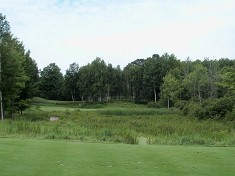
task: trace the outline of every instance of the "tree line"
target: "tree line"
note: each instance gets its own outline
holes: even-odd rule
[[[150,57],[143,59],[138,59],[126,65],[123,69],[119,66],[115,66],[105,63],[105,61],[98,57],[86,65],[79,67],[79,64],[75,62],[71,64],[64,75],[61,72],[60,68],[53,62],[41,70],[38,69],[37,64],[30,56],[30,51],[25,50],[23,43],[11,34],[10,26],[5,17],[0,13],[0,37],[1,41],[0,46],[1,83],[0,87],[3,97],[3,111],[9,112],[13,115],[14,110],[24,110],[27,106],[28,100],[35,96],[39,96],[43,98],[55,100],[65,100],[89,102],[103,102],[120,100],[131,101],[138,103],[145,103],[155,107],[163,106],[170,107],[175,105],[181,101],[192,101],[201,104],[206,100],[211,99],[217,99],[225,97],[229,97],[233,99],[235,87],[235,61],[227,58],[222,58],[218,60],[212,60],[208,59],[192,61],[189,58],[184,61],[179,61],[175,55],[166,53],[162,55],[154,54]]]
[[[1,104],[3,105],[1,109],[1,114],[3,115],[9,113],[13,119],[15,110],[22,110],[26,108],[28,99],[29,99],[36,95],[38,89],[39,77],[39,73],[37,63],[32,59],[30,55],[30,51],[25,50],[23,43],[11,33],[9,24],[5,16],[0,13],[0,71],[0,75],[1,79],[0,84],[0,89],[2,94],[1,99]]]
[[[235,60],[224,59],[214,60],[205,59],[202,61],[199,60],[193,61],[188,60],[184,61],[178,61],[174,54],[169,55],[166,53],[161,56],[154,54],[153,56],[146,59],[138,59],[130,63],[122,70],[120,66],[114,67],[110,64],[106,64],[101,58],[97,58],[90,63],[81,67],[76,63],[72,63],[66,71],[65,76],[60,71],[60,69],[54,62],[46,67],[40,72],[39,91],[41,97],[49,99],[80,101],[92,101],[127,100],[138,102],[144,102],[164,100],[170,105],[178,99],[185,100],[195,99],[201,103],[203,99],[224,97],[226,95],[231,95],[234,91],[234,72]]]

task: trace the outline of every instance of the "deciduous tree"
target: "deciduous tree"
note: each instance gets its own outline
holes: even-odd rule
[[[79,90],[79,65],[76,63],[72,63],[69,68],[69,69],[66,70],[65,79],[65,88],[67,92],[70,92],[68,93],[72,96],[70,96],[73,102],[74,101],[77,99],[77,98]]]
[[[54,63],[51,63],[42,70],[40,74],[41,74],[40,81],[40,91],[41,97],[48,99],[55,100],[63,99],[62,98],[62,92],[64,84],[64,79],[59,67]]]
[[[163,79],[163,84],[161,86],[161,98],[163,101],[167,100],[167,105],[169,110],[170,105],[170,101],[175,102],[178,98],[179,95],[181,91],[181,87],[180,83],[173,75],[169,73],[169,74],[166,75]]]

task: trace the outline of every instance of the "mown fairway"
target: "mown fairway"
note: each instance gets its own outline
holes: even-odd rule
[[[78,110],[84,111],[88,111],[107,110],[124,110],[135,109],[133,110],[139,109],[144,110],[142,109],[147,109],[146,106],[142,105],[139,105],[131,103],[123,102],[119,102],[103,104],[82,104],[81,102],[61,101],[47,100],[42,98],[36,97],[33,100],[33,104],[30,109],[26,110],[29,111],[34,111],[32,112],[39,111],[47,112],[58,111],[74,111],[80,109]]]
[[[103,176],[108,175],[116,176],[124,175],[128,176],[141,175],[152,176],[159,175],[181,175],[179,176],[188,175],[206,175],[219,176],[223,175],[230,176],[234,175],[235,171],[235,148],[229,147],[205,147],[191,146],[187,147],[179,146],[152,146],[117,144],[108,144],[86,143],[63,141],[34,140],[30,139],[16,139],[0,138],[0,170],[1,176],[16,176],[59,175],[69,176],[72,175],[99,175]]]

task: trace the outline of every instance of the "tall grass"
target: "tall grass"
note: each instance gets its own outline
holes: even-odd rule
[[[45,139],[62,139],[77,140],[95,142],[105,141],[106,142],[117,142],[133,144],[137,144],[139,137],[147,138],[148,144],[162,144],[185,145],[190,145],[194,144],[201,145],[235,145],[235,121],[228,122],[209,120],[201,121],[178,115],[172,111],[164,110],[135,110],[131,109],[126,111],[114,110],[85,112],[81,111],[53,112],[34,112],[27,113],[14,121],[10,120],[6,120],[0,123],[0,136],[20,136]],[[56,116],[60,118],[58,121],[52,122],[48,121],[50,116]]]
[[[143,108],[139,109],[137,108],[135,109],[132,108],[128,109],[124,109],[126,110],[120,109],[114,109],[102,110],[98,112],[102,115],[111,116],[144,116],[155,115],[172,114],[176,114],[177,110],[178,109],[169,109],[171,110],[165,109],[157,109]]]

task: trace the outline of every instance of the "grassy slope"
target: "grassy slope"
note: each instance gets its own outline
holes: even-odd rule
[[[81,102],[63,101],[47,100],[42,98],[36,97],[32,99],[32,105],[30,109],[28,110],[34,110],[32,111],[38,110],[46,112],[59,111],[73,111],[79,109],[82,111],[88,111],[107,110],[121,110],[134,109],[132,110],[141,109],[149,109],[145,107],[147,106],[134,104],[133,103],[123,102],[119,102],[99,104],[84,104]]]
[[[182,175],[210,175],[217,176],[225,175],[227,176],[234,175],[235,171],[234,163],[235,161],[235,148],[225,147],[198,147],[166,146],[147,146],[135,145],[113,144],[98,144],[61,141],[36,140],[22,139],[16,139],[0,138],[0,170],[1,176],[16,176],[59,175],[63,175],[67,176],[74,175],[103,175],[101,176],[110,175],[124,175],[128,176],[137,175],[143,175],[147,176],[152,175],[175,175]]]

